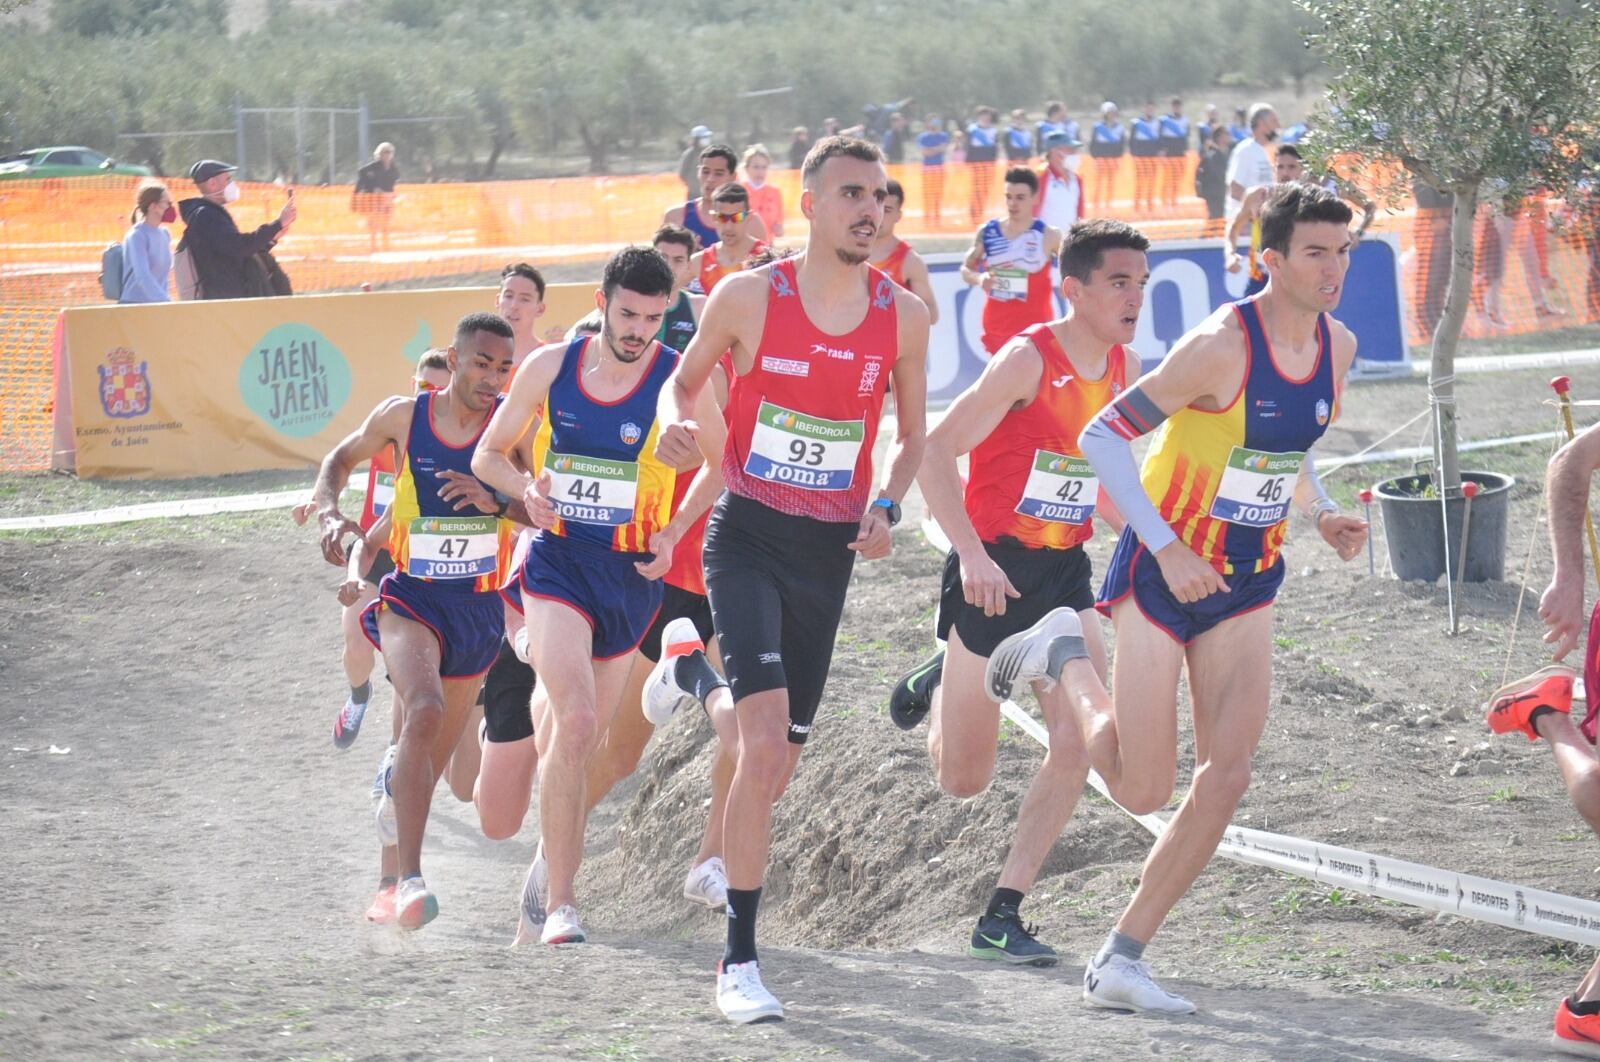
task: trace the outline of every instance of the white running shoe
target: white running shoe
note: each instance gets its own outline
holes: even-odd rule
[[[1062,662],[1054,648],[1058,639],[1065,637],[1082,637],[1081,619],[1072,608],[1062,607],[1051,611],[1029,629],[1002,639],[990,656],[985,671],[985,690],[991,700],[1000,703],[1012,697],[1014,690],[1035,681],[1044,680],[1052,686],[1058,679]]]
[[[731,1022],[738,1024],[783,1020],[783,1007],[774,995],[766,989],[761,979],[758,962],[752,961],[725,967],[719,964],[717,987],[717,1003],[723,1015]]]
[[[513,946],[532,942],[540,937],[547,919],[546,904],[548,892],[548,865],[545,858],[541,840],[526,875],[520,902],[518,930]]]
[[[722,858],[713,856],[691,869],[685,883],[683,893],[685,899],[716,911],[726,910],[728,887],[725,866]]]
[[[385,847],[397,845],[398,836],[391,782],[392,771],[397,749],[396,745],[389,745],[379,765],[372,788],[372,797],[374,801],[376,826],[380,843]]]
[[[677,684],[675,665],[678,659],[697,650],[704,652],[705,647],[692,620],[686,617],[679,617],[668,623],[662,631],[659,659],[646,681],[642,704],[644,714],[654,726],[668,722],[677,710],[695,702],[694,694]]]
[[[401,928],[409,930],[419,929],[438,916],[438,906],[436,898],[420,876],[404,878],[397,884],[394,902],[396,921]]]
[[[519,627],[512,640],[512,645],[515,655],[522,663],[531,665],[528,653],[528,641],[529,637],[527,627]]]
[[[1112,954],[1102,965],[1090,960],[1085,970],[1083,999],[1091,1005],[1108,1009],[1181,1015],[1192,1014],[1197,1009],[1192,1002],[1164,989],[1153,980],[1148,962],[1131,960],[1127,956]]]
[[[586,935],[574,906],[567,904],[548,914],[541,935],[542,942],[548,945],[554,945],[585,942]]]

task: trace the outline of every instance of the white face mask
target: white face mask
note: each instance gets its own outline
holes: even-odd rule
[[[1080,167],[1081,161],[1081,156],[1077,154],[1066,155],[1061,161],[1065,169],[1069,172],[1076,173]]]
[[[230,181],[224,188],[222,197],[224,203],[232,203],[238,200],[240,196],[240,190],[238,186],[235,182]]]

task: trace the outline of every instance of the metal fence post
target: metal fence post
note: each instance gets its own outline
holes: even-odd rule
[[[295,140],[295,172],[291,183],[297,184],[302,183],[305,166],[304,127],[304,107],[297,105],[294,110]]]
[[[245,118],[240,97],[236,92],[234,99],[234,108],[236,151],[236,158],[235,162],[241,179],[248,179],[248,174],[246,156],[246,139]]]
[[[371,147],[369,142],[370,132],[370,113],[364,92],[358,95],[358,166],[365,164],[371,153]]]

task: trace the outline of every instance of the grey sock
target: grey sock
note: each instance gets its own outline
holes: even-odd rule
[[[1112,929],[1094,960],[1096,966],[1103,965],[1113,955],[1123,955],[1131,961],[1139,961],[1142,957],[1146,944]]]
[[[1062,669],[1066,662],[1075,659],[1087,659],[1089,655],[1084,638],[1080,635],[1064,635],[1052,639],[1047,648],[1047,666],[1046,675],[1052,682],[1059,682]]]
[[[364,704],[370,700],[371,686],[370,679],[359,686],[352,686],[350,696],[353,701],[357,703]]]

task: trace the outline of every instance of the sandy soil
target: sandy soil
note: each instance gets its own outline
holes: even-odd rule
[[[0,1056],[15,1058],[854,1058],[1107,1057],[1404,1059],[1545,1057],[1550,1009],[1592,956],[1535,936],[1431,915],[1225,862],[1213,864],[1150,949],[1156,968],[1203,1007],[1197,1018],[1167,1021],[1090,1012],[1077,998],[1082,966],[1127,898],[1149,838],[1106,801],[1085,799],[1024,908],[1064,957],[1053,971],[1000,970],[960,957],[972,919],[990,890],[1039,748],[1008,727],[993,787],[969,802],[941,796],[930,778],[921,733],[901,734],[882,711],[888,683],[928,649],[939,558],[905,530],[892,560],[859,566],[820,726],[778,815],[762,932],[768,981],[791,1008],[785,1024],[740,1030],[722,1024],[710,993],[722,922],[677,896],[702,818],[711,749],[703,720],[676,719],[594,819],[581,887],[593,943],[569,949],[507,949],[532,832],[496,845],[441,787],[425,856],[443,913],[425,932],[404,936],[360,921],[377,871],[366,791],[387,723],[386,693],[353,751],[336,752],[326,736],[341,694],[334,581],[307,534],[276,518],[133,525],[74,535],[0,537],[0,782],[8,902],[0,922]],[[1508,583],[1468,588],[1464,634],[1446,637],[1441,589],[1370,579],[1295,528],[1278,616],[1274,712],[1240,822],[1581,895],[1594,895],[1600,849],[1566,801],[1543,747],[1488,737],[1475,706],[1500,679],[1537,492],[1530,482],[1514,499]],[[1480,436],[1541,430],[1542,374],[1462,379],[1465,433]],[[1422,409],[1420,384],[1359,388],[1328,452],[1349,453]],[[1528,613],[1508,666],[1521,671],[1539,659]]]

